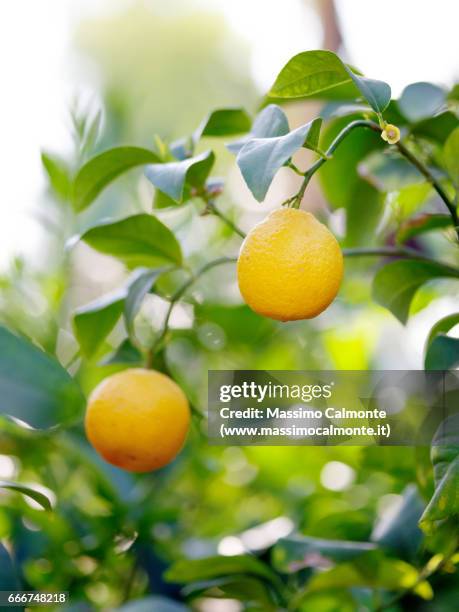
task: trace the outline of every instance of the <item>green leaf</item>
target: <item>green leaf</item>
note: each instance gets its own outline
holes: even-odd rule
[[[362,95],[374,111],[379,114],[385,110],[389,104],[391,99],[391,88],[387,83],[380,81],[360,76],[354,73],[348,66],[344,65],[345,69],[349,74]]]
[[[412,589],[416,594],[425,599],[430,599],[434,596],[428,581],[420,581],[419,572],[412,566],[404,561],[393,559],[386,559],[382,557],[370,559],[366,557],[356,562],[349,562],[338,565],[326,571],[314,575],[310,580],[307,587],[307,593],[323,590],[342,588],[367,587],[374,589],[386,589],[391,591]]]
[[[140,309],[142,303],[146,295],[150,292],[158,277],[170,268],[163,267],[155,269],[137,270],[129,282],[124,305],[124,317],[127,329],[130,335],[133,333],[133,328],[134,320]]]
[[[269,97],[290,98],[307,97],[352,81],[356,85],[357,89],[375,111],[379,113],[385,109],[390,101],[391,91],[388,84],[359,76],[341,61],[334,53],[324,50],[315,50],[300,53],[291,58],[279,74],[269,93]]]
[[[269,592],[265,584],[256,578],[236,575],[236,576],[221,577],[211,580],[192,583],[182,589],[183,596],[194,598],[207,595],[211,598],[215,597],[217,591],[220,597],[240,601],[255,607],[252,609],[261,610],[264,612],[277,612],[278,608],[274,604]]]
[[[181,603],[163,596],[150,596],[131,601],[116,609],[119,612],[186,612],[190,609]]]
[[[456,368],[459,364],[459,339],[441,334],[439,334],[431,343],[426,353],[425,362],[425,370],[446,370]]]
[[[41,159],[43,166],[46,171],[52,189],[56,196],[63,201],[65,201],[70,197],[71,185],[70,170],[64,161],[58,157],[44,151],[41,154]]]
[[[446,334],[453,328],[457,325],[459,325],[459,313],[454,313],[443,318],[438,321],[432,328],[430,332],[426,344],[427,349],[433,341],[438,335],[442,334]]]
[[[422,204],[424,204],[433,191],[430,183],[424,182],[416,182],[402,187],[395,192],[392,192],[390,202],[392,208],[394,209],[396,218],[401,220],[406,219],[406,228],[408,231],[408,224],[414,220],[410,218],[418,209]]]
[[[411,302],[416,292],[425,283],[436,278],[459,278],[459,271],[439,263],[417,260],[400,260],[384,265],[377,273],[373,282],[373,297],[377,303],[387,308],[403,323],[407,321]]]
[[[445,229],[452,226],[452,221],[450,216],[446,214],[432,214],[426,213],[410,219],[409,219],[401,225],[397,233],[397,242],[400,243],[406,242],[416,236],[440,229]]]
[[[148,214],[139,214],[114,222],[110,221],[91,228],[82,235],[81,239],[99,252],[116,257],[122,261],[129,267],[143,266],[148,267],[155,267],[159,265],[171,263],[181,265],[182,257],[180,246],[171,230],[155,217]]]
[[[415,485],[410,485],[403,491],[401,503],[395,514],[388,512],[381,516],[374,527],[371,539],[380,545],[391,550],[401,557],[413,558],[418,550],[422,539],[422,533],[417,524],[424,508],[424,504],[421,499]]]
[[[351,81],[351,77],[341,60],[331,51],[323,50],[314,50],[300,53],[291,58],[283,68],[277,77],[268,95],[272,97],[289,98],[307,97]]]
[[[33,427],[41,429],[73,423],[81,415],[85,401],[80,389],[76,383],[59,363],[28,341],[15,335],[0,325],[0,413],[20,419]]]
[[[445,111],[427,119],[421,121],[413,126],[411,131],[413,135],[427,139],[440,144],[444,143],[454,129],[459,126],[459,119],[452,111]]]
[[[311,122],[311,125],[306,137],[304,147],[314,151],[319,152],[319,148],[320,134],[323,121],[322,117],[318,117]]]
[[[132,343],[129,338],[126,338],[118,347],[117,349],[108,355],[101,361],[101,365],[123,364],[132,365],[138,365],[143,361],[142,354]]]
[[[159,161],[158,156],[151,151],[137,147],[122,146],[111,149],[104,152],[91,159],[80,168],[74,180],[73,189],[73,204],[76,211],[80,212],[90,205],[105,187],[121,174],[132,168],[150,163],[154,163]]]
[[[444,145],[443,152],[443,156],[446,169],[454,185],[459,189],[459,127],[452,131]]]
[[[292,573],[297,572],[307,567],[314,567],[324,565],[329,565],[330,561],[339,562],[350,560],[367,553],[376,549],[378,547],[373,543],[322,539],[299,535],[279,539],[272,552],[272,561],[275,568],[282,573]]]
[[[161,191],[157,187],[154,191],[153,206],[154,209],[159,209],[169,208],[177,206],[177,202]]]
[[[75,334],[83,354],[89,358],[95,353],[107,336],[115,326],[123,311],[124,303],[127,293],[126,288],[122,288],[95,300],[75,310],[73,322]]]
[[[397,103],[400,110],[404,117],[413,123],[432,116],[438,111],[445,102],[446,94],[443,89],[433,84],[426,82],[417,82],[407,86],[403,91]]]
[[[75,334],[85,356],[90,357],[97,351],[101,344],[112,330],[123,313],[126,327],[132,337],[134,320],[146,295],[152,288],[159,276],[169,268],[162,267],[157,269],[137,269],[128,279],[124,286],[76,310],[73,320],[74,324]]]
[[[382,194],[358,174],[359,162],[367,156],[369,152],[384,147],[383,142],[379,136],[370,130],[353,130],[341,144],[327,163],[323,165],[318,174],[325,197],[333,208],[346,208],[346,234],[344,246],[351,247],[368,244],[368,240],[373,240],[377,226],[384,211],[383,198]],[[340,131],[353,119],[345,117],[333,121],[326,127],[322,142],[322,148],[327,148]]]
[[[42,493],[26,485],[20,483],[2,480],[0,480],[0,488],[1,488],[18,492],[32,499],[40,505],[44,509],[50,511],[52,510],[51,504],[49,499]]]
[[[367,105],[362,103],[351,103],[340,100],[338,101],[333,101],[326,104],[321,110],[321,115],[325,121],[326,120],[345,117],[351,115],[363,117],[372,114]]]
[[[251,119],[245,110],[241,108],[228,108],[224,109],[218,109],[213,111],[206,117],[193,135],[193,139],[196,143],[202,137],[212,137],[229,136],[244,133],[249,131],[251,127]]]
[[[297,608],[298,612],[308,612],[312,610],[315,612],[347,612],[366,611],[371,610],[374,602],[371,590],[359,588],[355,588],[351,590],[338,589],[327,591],[320,591],[313,593],[309,593],[300,606]]]
[[[289,132],[289,126],[287,117],[281,108],[274,104],[270,104],[263,109],[256,117],[248,135],[243,138],[231,143],[227,145],[228,150],[235,154],[237,154],[246,142],[254,138],[267,138],[285,135]]]
[[[166,571],[165,577],[168,582],[186,583],[200,581],[233,574],[252,575],[268,580],[277,579],[275,575],[267,565],[255,557],[247,555],[237,555],[233,556],[217,556],[200,559],[196,559],[180,560],[175,563]]]
[[[355,192],[364,181],[358,172],[359,162],[368,156],[369,152],[384,148],[384,144],[379,135],[372,131],[361,129],[354,129],[346,138],[334,153],[332,158],[323,165],[319,172],[320,182],[326,198],[334,208],[346,208],[356,200]],[[325,150],[337,135],[352,121],[353,117],[347,117],[334,120],[326,127],[322,141],[322,145]]]
[[[268,138],[255,138],[244,144],[237,157],[237,161],[244,179],[255,198],[261,202],[265,197],[271,183],[276,173],[294,153],[304,145],[306,141],[313,122],[310,122],[283,136]]]
[[[80,155],[86,155],[96,144],[98,140],[100,132],[102,120],[102,111],[98,110],[92,119],[88,117],[85,123],[85,127],[84,134],[81,141],[80,146]]]
[[[459,489],[459,414],[454,414],[445,419],[438,429],[433,439],[431,449],[431,458],[434,470],[435,491],[419,522],[421,529],[429,534],[435,532],[437,524],[451,518],[459,516],[459,498],[457,493]]]
[[[451,464],[456,460],[459,453],[459,414],[453,414],[444,420],[435,433],[432,443],[430,454],[434,470],[435,485],[439,485],[446,475]]]
[[[145,174],[155,187],[177,202],[181,203],[190,197],[192,189],[198,189],[203,187],[215,161],[215,157],[213,151],[208,151],[196,156],[182,161],[159,164],[151,164],[145,169]]]
[[[360,92],[351,79],[349,81],[328,89],[319,91],[316,93],[295,98],[296,102],[316,100],[321,102],[343,104],[343,102],[353,103],[354,102],[359,103]],[[261,105],[263,106],[269,103],[276,104],[281,106],[289,104],[292,100],[288,98],[272,96],[268,94]],[[366,112],[372,112],[366,103],[365,108]],[[324,114],[322,110],[320,114]],[[364,103],[362,99],[362,106]]]
[[[346,207],[346,233],[343,242],[343,246],[352,247],[363,245],[367,245],[374,237],[377,227],[384,212],[384,195],[364,181],[356,183],[351,197]]]
[[[459,454],[459,414],[453,414],[444,420],[437,430],[432,441],[431,450],[431,458],[434,470],[434,478],[437,487],[443,479],[451,465]]]
[[[289,131],[289,127],[288,120],[283,110],[278,106],[274,104],[270,104],[263,109],[256,117],[251,128],[250,133],[253,137],[264,138],[286,135]]]
[[[8,551],[0,541],[0,590],[16,590],[20,588],[20,585],[17,572],[12,559]]]
[[[448,100],[451,100],[455,102],[459,101],[459,83],[456,83],[451,89],[448,94],[447,96]]]
[[[358,164],[358,172],[360,176],[380,191],[384,192],[401,190],[410,186],[420,184],[425,185],[425,177],[405,159],[395,155],[382,155],[378,150],[371,153]]]
[[[194,143],[191,138],[181,138],[174,141],[169,145],[168,153],[172,154],[172,159],[168,159],[166,154],[161,157],[161,161],[164,162],[173,161],[174,158],[180,161],[185,160],[192,157],[194,148]]]

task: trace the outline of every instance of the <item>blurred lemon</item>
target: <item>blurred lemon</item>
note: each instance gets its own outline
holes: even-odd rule
[[[88,439],[100,455],[108,462],[127,471],[138,472],[145,472],[157,469],[171,462],[182,447],[189,428],[190,412],[187,399],[180,387],[169,377],[156,371],[141,369],[128,369],[107,378],[98,385],[89,397],[85,421],[85,426]]]
[[[252,309],[261,315],[283,321],[313,318],[329,306],[338,292],[343,277],[343,256],[337,241],[330,231],[311,214],[299,209],[289,208],[282,208],[271,213],[268,217],[249,232],[241,248],[237,265],[239,287],[243,298]]]

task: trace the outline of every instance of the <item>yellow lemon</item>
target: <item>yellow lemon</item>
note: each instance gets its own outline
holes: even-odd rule
[[[185,395],[179,386],[169,377],[159,372],[140,368],[126,370],[108,377],[98,385],[89,397],[85,421],[86,434],[90,442],[106,461],[125,470],[135,472],[145,472],[157,469],[172,461],[182,447],[189,428],[190,418],[189,404]]]
[[[330,231],[311,214],[299,209],[283,208],[275,211],[250,231],[243,243],[239,255],[237,268],[239,288],[246,303],[257,313],[277,320],[286,321],[313,318],[329,306],[338,292],[343,277],[343,256],[338,243]]]

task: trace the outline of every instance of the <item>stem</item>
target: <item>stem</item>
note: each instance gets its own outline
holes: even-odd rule
[[[343,255],[347,257],[372,256],[388,256],[405,257],[422,258],[423,256],[414,249],[401,247],[381,246],[383,247],[367,248],[343,248]]]
[[[137,559],[135,559],[128,574],[126,583],[124,588],[124,592],[123,596],[122,603],[126,603],[130,598],[133,585],[135,581],[137,570]]]
[[[455,545],[452,552],[445,556],[440,563],[432,568],[429,565],[433,558],[428,561],[420,571],[418,577],[412,586],[403,590],[386,602],[382,604],[375,609],[375,612],[381,612],[391,607],[398,602],[404,597],[414,591],[421,583],[444,567],[450,560],[454,554],[456,549]]]
[[[298,191],[293,200],[293,207],[299,208],[307,186],[312,177],[315,173],[328,160],[339,145],[353,129],[360,127],[364,127],[380,133],[382,128],[373,121],[367,120],[356,120],[347,125],[336,137],[327,150],[324,157],[319,158],[304,174],[304,179]],[[400,140],[395,146],[398,150],[410,163],[416,167],[419,171],[433,187],[446,206],[451,216],[451,217],[459,239],[459,218],[455,204],[449,198],[447,194],[441,185],[435,178],[431,172]]]
[[[431,257],[424,255],[416,250],[408,247],[401,247],[381,246],[383,247],[367,248],[342,248],[343,256],[352,258],[353,257],[379,256],[392,257],[399,257],[419,260],[442,266],[443,268],[447,269],[455,276],[459,276],[459,269],[437,260]]]
[[[333,153],[342,141],[347,137],[350,132],[359,127],[365,127],[377,132],[381,132],[380,127],[371,120],[356,120],[348,124],[336,137],[325,152],[324,156],[319,158],[304,174],[304,179],[297,194],[294,198],[294,203],[292,207],[299,208],[306,189],[309,182],[316,171],[330,159]]]
[[[64,366],[64,368],[68,370],[70,368],[74,365],[81,356],[81,351],[78,349],[74,354]]]
[[[153,367],[154,352],[152,350],[148,350],[146,354],[145,363],[145,369],[152,369]]]
[[[435,178],[428,168],[409,151],[402,142],[398,142],[396,145],[400,153],[415,166],[433,187],[447,207],[452,218],[454,227],[458,226],[458,217],[457,210],[440,184]]]
[[[151,368],[153,363],[154,356],[160,347],[169,329],[169,323],[172,312],[175,305],[194,283],[204,274],[211,269],[220,265],[237,262],[237,257],[221,257],[205,264],[194,274],[182,284],[172,296],[167,310],[162,328],[156,340],[152,346],[148,351],[146,357],[146,368]],[[417,251],[408,247],[399,247],[384,246],[372,248],[343,248],[343,256],[351,258],[358,257],[376,256],[389,257],[400,257],[418,259],[438,264],[437,260],[428,257],[421,254]],[[455,274],[459,274],[458,270],[454,268],[450,268]],[[446,267],[450,267],[445,264],[441,264]]]
[[[304,176],[304,174],[292,161],[288,161],[286,164],[286,166],[293,170],[296,174],[303,176]]]
[[[245,233],[230,219],[220,210],[215,206],[214,202],[210,201],[206,201],[207,209],[217,216],[223,221],[236,233],[241,237],[245,239]]]
[[[169,323],[172,312],[175,305],[186,292],[201,276],[214,267],[228,263],[236,262],[238,258],[232,257],[221,257],[205,264],[192,276],[183,283],[172,296],[164,321],[162,329],[154,344],[147,353],[147,367],[151,367],[154,354],[157,352],[169,329]]]

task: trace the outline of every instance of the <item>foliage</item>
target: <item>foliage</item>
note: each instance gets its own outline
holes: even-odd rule
[[[298,208],[316,171],[331,209],[342,212],[346,220],[342,240],[350,271],[339,308],[382,314],[384,310],[369,304],[368,280],[372,278],[374,300],[403,324],[444,290],[457,290],[457,212],[459,119],[448,92],[428,83],[413,84],[393,101],[388,84],[365,77],[329,51],[309,51],[293,57],[278,75],[263,109],[253,118],[240,107],[217,108],[190,128],[180,141],[165,142],[158,137],[154,147],[114,146],[89,156],[94,123],[76,122],[80,139],[75,159],[65,162],[47,152],[42,159],[61,216],[66,219],[64,278],[70,261],[83,251],[116,260],[123,272],[119,286],[71,309],[71,326],[66,311],[73,288],[65,285],[50,309],[53,325],[47,342],[25,316],[8,318],[0,329],[0,392],[3,416],[0,433],[1,453],[21,459],[19,479],[0,482],[6,501],[0,512],[0,534],[8,539],[12,551],[0,546],[0,582],[6,575],[26,589],[69,590],[76,602],[90,601],[95,608],[178,611],[196,605],[203,598],[239,599],[246,610],[393,609],[414,597],[429,600],[438,593],[453,593],[457,542],[458,439],[454,429],[439,430],[432,444],[433,477],[428,464],[417,470],[415,453],[406,448],[246,448],[211,449],[201,427],[205,409],[205,374],[209,368],[337,368],[336,345],[361,353],[367,367],[373,365],[367,355],[368,327],[357,338],[303,321],[284,328],[229,300],[227,291],[234,279],[234,257],[241,234],[236,210],[225,205],[225,181],[211,175],[223,149],[209,149],[209,138],[233,138],[228,145],[254,198],[263,201],[278,171],[301,175],[298,189],[281,204]],[[152,475],[132,476],[104,464],[87,445],[81,428],[82,396],[107,374],[137,363],[165,371],[181,384],[193,405],[196,420],[186,449],[174,464]],[[90,217],[98,197],[111,183],[140,166],[155,191],[148,194],[151,208],[111,215],[108,221]],[[459,315],[453,314],[437,322],[426,340],[426,368],[446,369],[458,366],[459,341],[451,335]],[[292,130],[281,103],[313,96],[328,103],[319,117]],[[347,465],[357,481],[334,492],[321,483],[320,473],[331,458]],[[396,123],[402,131],[402,140],[390,146],[380,138],[388,122]],[[301,150],[313,151],[315,160],[306,170],[298,168]],[[146,314],[149,303],[166,308],[159,324]],[[62,328],[71,350],[63,361],[58,341]],[[399,506],[390,514],[381,502],[395,501]],[[173,314],[179,312],[182,322],[172,325]],[[30,507],[30,497],[43,508]],[[42,484],[45,493],[28,483]]]

